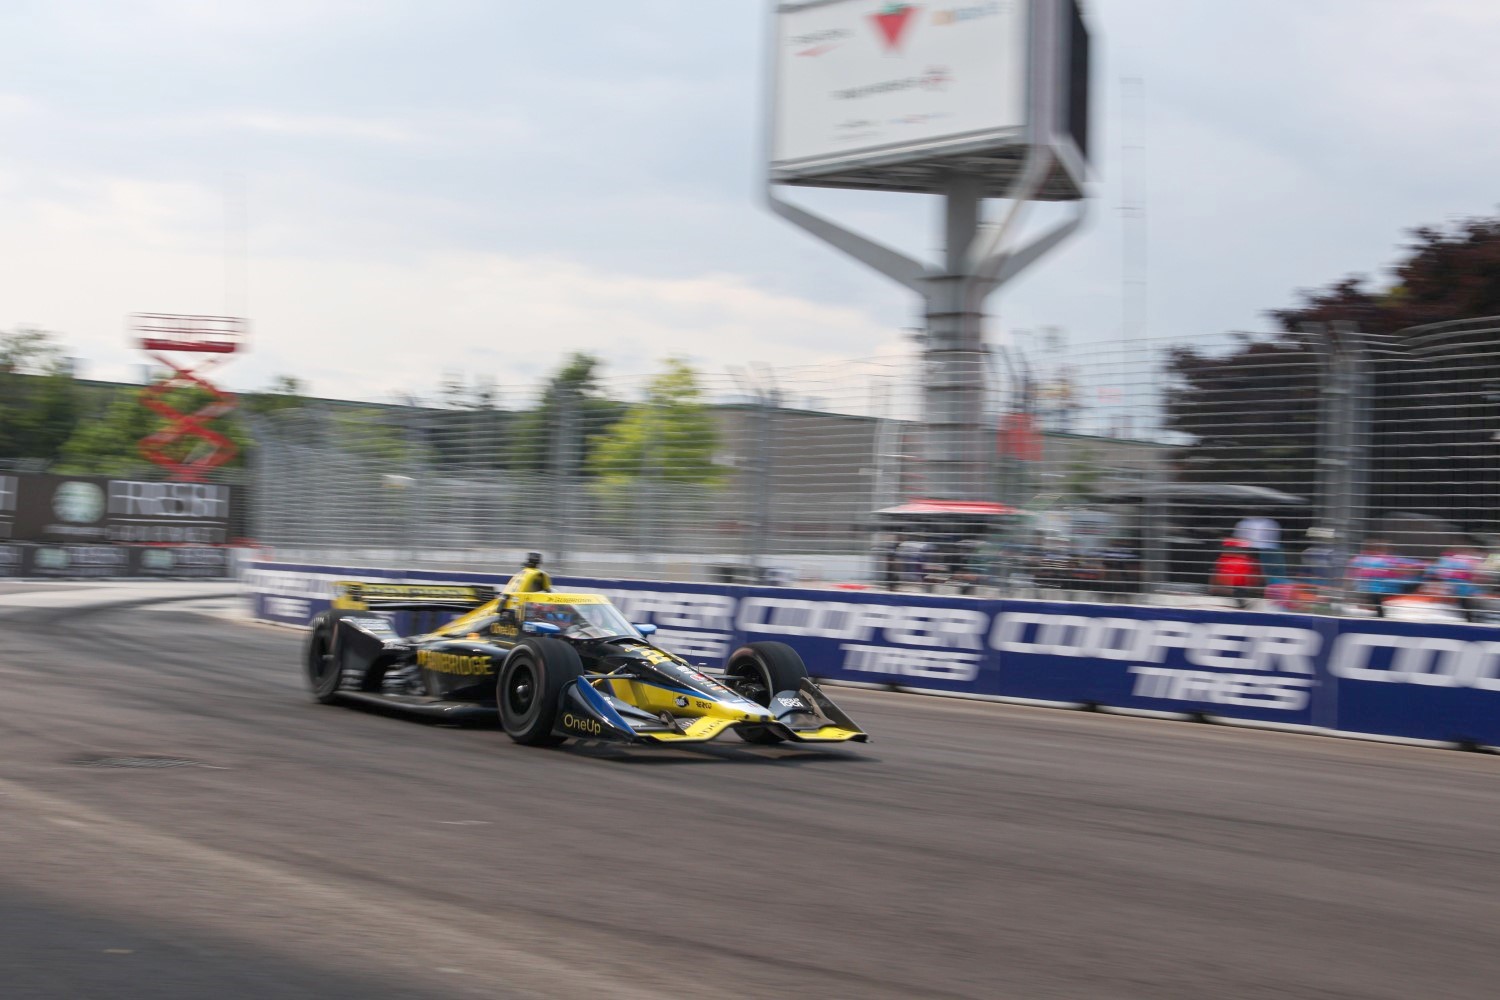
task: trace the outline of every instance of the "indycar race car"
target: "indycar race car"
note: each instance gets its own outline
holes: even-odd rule
[[[603,595],[556,592],[536,553],[498,594],[490,587],[339,582],[332,609],[314,618],[305,653],[306,678],[317,701],[356,700],[439,716],[497,715],[506,733],[518,743],[547,747],[571,738],[630,743],[682,744],[708,742],[731,730],[747,742],[759,744],[864,742],[869,738],[810,679],[802,659],[792,648],[780,642],[751,642],[733,652],[716,678],[650,642],[655,626],[633,626]],[[460,615],[432,632],[399,636],[384,611],[454,611]]]

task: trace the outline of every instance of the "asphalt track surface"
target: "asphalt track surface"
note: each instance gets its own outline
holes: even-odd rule
[[[1478,755],[867,692],[835,692],[876,742],[832,753],[720,747],[700,752],[521,749],[492,728],[453,728],[309,701],[298,672],[299,633],[223,620],[190,605],[102,606],[119,592],[45,590],[52,607],[4,607],[16,585],[0,588],[0,989],[5,998],[470,997],[1461,998],[1496,997],[1500,981],[1500,759]],[[169,758],[182,766],[110,767],[80,763],[101,758]]]

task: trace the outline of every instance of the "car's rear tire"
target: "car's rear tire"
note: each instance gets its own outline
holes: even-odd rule
[[[773,696],[780,691],[800,689],[802,683],[809,675],[801,656],[784,642],[765,641],[750,643],[734,651],[726,662],[725,675],[733,680],[731,686],[751,700],[769,709]],[[783,737],[766,727],[745,725],[736,728],[736,733],[746,742],[758,744],[782,743]]]
[[[532,746],[555,746],[566,739],[553,732],[563,692],[567,684],[584,674],[584,667],[577,651],[564,640],[546,638],[529,638],[521,641],[508,656],[497,682],[496,697],[501,724],[507,734],[517,743]]]
[[[325,704],[332,704],[338,700],[338,692],[342,684],[342,669],[334,645],[338,613],[330,611],[317,615],[310,624],[310,633],[304,649],[304,669],[309,688],[316,701]]]

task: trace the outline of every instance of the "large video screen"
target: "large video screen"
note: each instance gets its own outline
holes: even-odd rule
[[[777,17],[771,150],[772,168],[781,174],[814,173],[863,162],[895,163],[932,157],[953,149],[1003,145],[1021,140],[1027,117],[1028,0],[943,0],[939,2],[907,3],[878,0],[833,0],[819,3],[781,5]]]

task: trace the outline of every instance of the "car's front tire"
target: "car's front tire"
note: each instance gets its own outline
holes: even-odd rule
[[[726,664],[725,673],[735,691],[768,709],[775,694],[782,691],[798,690],[809,675],[801,655],[785,643],[766,641],[749,643],[733,652]],[[768,727],[745,725],[736,728],[736,733],[746,742],[758,744],[776,744],[784,739]]]
[[[578,652],[564,640],[545,638],[528,638],[520,642],[506,659],[497,682],[496,697],[502,728],[516,743],[532,746],[555,746],[566,739],[553,732],[564,689],[585,672]]]
[[[317,615],[310,624],[310,632],[304,650],[304,669],[309,688],[315,700],[326,705],[338,701],[338,692],[342,683],[342,668],[335,647],[335,634],[337,626],[338,613],[330,611]]]

